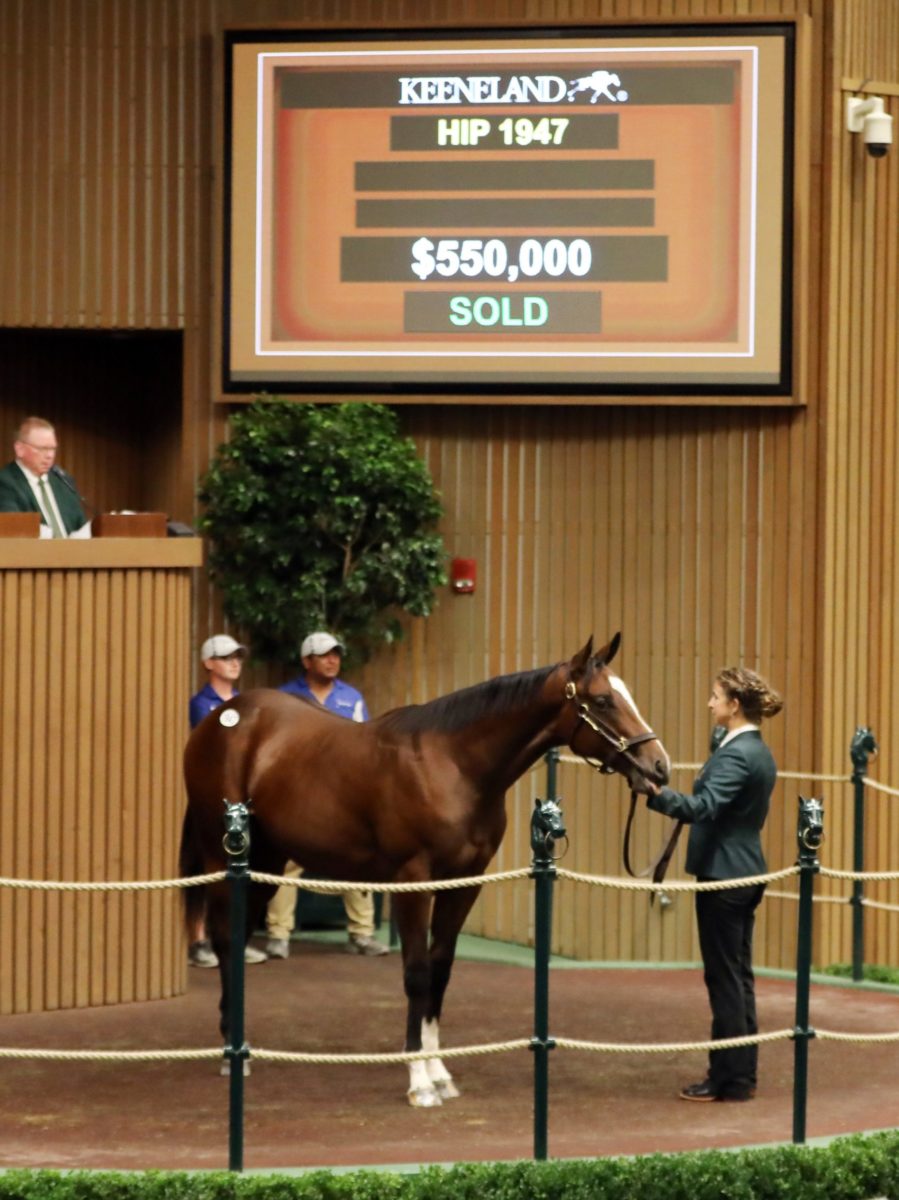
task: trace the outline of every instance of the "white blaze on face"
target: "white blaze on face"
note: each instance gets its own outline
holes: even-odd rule
[[[651,732],[651,728],[642,716],[626,684],[620,677],[610,674],[609,681],[613,690],[623,697],[640,723],[647,732]],[[669,773],[671,767],[670,758],[660,741],[659,744],[663,753]]]

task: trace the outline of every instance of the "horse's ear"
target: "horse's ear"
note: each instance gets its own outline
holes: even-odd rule
[[[615,656],[620,646],[621,636],[620,631],[616,633],[607,645],[596,653],[597,666],[604,666],[611,662]]]
[[[569,665],[570,667],[571,678],[575,680],[583,676],[586,672],[592,656],[593,650],[593,639],[592,634],[583,648],[572,658]]]

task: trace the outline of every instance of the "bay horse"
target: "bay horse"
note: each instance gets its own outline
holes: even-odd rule
[[[550,748],[565,745],[604,771],[623,774],[634,791],[645,791],[645,780],[666,783],[671,765],[666,750],[640,715],[624,683],[608,669],[621,641],[619,634],[594,654],[592,637],[572,659],[552,666],[496,678],[426,703],[395,709],[364,724],[345,720],[308,701],[269,688],[246,691],[210,714],[192,733],[183,757],[188,800],[181,849],[181,876],[222,871],[227,866],[222,844],[223,803],[245,803],[251,812],[250,870],[279,875],[289,858],[330,879],[358,882],[423,882],[482,875],[500,845],[506,826],[505,797],[508,788]],[[411,1062],[408,1097],[412,1106],[429,1107],[460,1094],[439,1055],[439,1020],[460,930],[481,888],[393,894],[392,903],[402,947],[403,982],[407,999],[406,1051],[433,1050],[433,1058]],[[221,963],[221,1031],[227,1038],[229,996],[229,885],[224,881],[206,888],[206,929]],[[251,933],[275,887],[254,883],[248,890],[247,936]],[[204,899],[199,888],[185,890],[188,926],[198,915]]]

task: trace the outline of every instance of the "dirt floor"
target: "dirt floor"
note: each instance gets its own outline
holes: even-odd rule
[[[463,1096],[435,1110],[412,1110],[405,1101],[406,1069],[401,1066],[307,1066],[256,1063],[246,1089],[245,1167],[251,1169],[526,1159],[533,1155],[533,1059],[527,1050],[459,1059],[451,1065]],[[221,1169],[227,1167],[228,1083],[211,1063],[107,1065],[7,1061],[0,1064],[0,1167]],[[793,1043],[786,1041],[762,1046],[759,1096],[746,1104],[692,1104],[677,1100],[678,1087],[705,1075],[702,1052],[600,1055],[557,1048],[550,1056],[549,1157],[586,1157],[788,1142],[792,1135]],[[293,1051],[367,1052],[396,1050],[402,1043],[404,1008],[398,955],[370,960],[344,954],[341,943],[294,942],[291,959],[248,968],[248,1039],[258,1047]],[[563,969],[552,972],[550,1026],[553,1035],[596,1041],[651,1042],[702,1040],[708,1033],[707,1003],[699,970]],[[0,1047],[127,1049],[216,1047],[217,971],[191,970],[187,996],[168,1001],[0,1019]],[[810,1044],[808,1139],[899,1125],[899,1043],[861,1046],[818,1041]],[[459,959],[448,996],[442,1031],[445,1045],[465,1045],[529,1037],[533,1027],[532,974],[527,967]],[[834,1031],[899,1032],[899,996],[833,985],[813,986],[811,1024]],[[760,978],[758,992],[763,1031],[793,1027],[795,986],[789,979]]]

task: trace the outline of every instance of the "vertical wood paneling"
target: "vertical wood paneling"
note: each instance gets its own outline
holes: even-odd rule
[[[180,767],[188,686],[189,573],[183,569],[39,569],[7,567],[0,572],[0,625],[8,652],[3,655],[3,736],[0,740],[0,780],[4,789],[2,874],[19,878],[110,881],[170,878],[176,874],[183,800]],[[184,988],[185,965],[178,893],[9,892],[0,897],[1,1012],[26,1012],[171,996]]]
[[[496,671],[531,668],[574,653],[591,631],[601,640],[622,628],[621,671],[676,758],[693,762],[704,758],[708,736],[705,702],[715,669],[739,660],[762,670],[782,689],[800,650],[790,630],[814,623],[815,578],[791,567],[784,541],[784,514],[803,502],[793,483],[799,468],[792,465],[791,433],[805,418],[795,413],[780,418],[779,436],[772,436],[766,415],[748,409],[721,414],[706,410],[572,409],[547,413],[531,408],[481,424],[479,448],[467,441],[465,458],[490,462],[480,515],[474,510],[461,547],[455,515],[459,465],[453,455],[429,461],[438,488],[454,497],[445,524],[449,553],[474,553],[479,540],[486,550],[475,597],[445,596],[423,630],[425,660],[441,645],[467,645],[474,635],[491,647],[496,636],[521,651],[517,660],[493,656],[485,673],[465,651],[453,656],[454,675],[441,678],[441,690],[464,686]],[[558,952],[593,958],[682,961],[696,956],[690,900],[680,897],[670,909],[651,908],[643,895],[577,889],[555,910]],[[600,779],[583,767],[562,766],[559,779],[572,843],[567,862],[577,871],[620,875],[620,838],[628,799],[620,781]],[[546,793],[542,770],[536,770],[510,797],[510,830],[496,868],[516,866],[529,860],[527,829],[533,797]],[[813,769],[812,750],[796,731],[807,721],[800,683],[769,734],[778,759],[793,769]],[[795,786],[778,786],[767,840],[772,865],[785,865],[795,858]],[[507,900],[488,890],[473,915],[470,927],[511,940],[521,936],[521,902],[514,894]],[[526,502],[531,511],[550,514],[548,521],[514,519],[522,504],[520,466],[530,444],[539,444],[542,467]],[[380,661],[361,680],[376,712],[395,701],[389,673]],[[662,841],[664,822],[639,814],[636,855],[647,861]],[[523,573],[514,550],[525,527],[540,577],[530,589],[509,588]],[[771,919],[775,963],[788,966],[793,951],[790,916]],[[441,414],[441,441],[451,447],[477,410],[454,410]],[[402,410],[406,425],[418,440],[433,424],[430,410]],[[527,646],[514,631],[543,620],[545,635]],[[506,575],[506,600],[497,599],[493,576]],[[485,622],[479,635],[470,618],[480,610]],[[796,755],[786,762],[783,748],[789,740]],[[500,426],[502,455],[493,446]],[[437,694],[418,689],[415,700]]]
[[[179,155],[182,114],[179,107],[181,46],[176,34],[196,5],[180,0],[52,0],[43,4],[20,1],[3,5],[3,43],[14,69],[5,72],[0,88],[0,120],[17,167],[0,201],[5,228],[15,225],[25,236],[7,240],[0,289],[0,324],[74,327],[175,328],[184,322],[182,278],[187,240],[181,196],[184,166]]]
[[[895,299],[899,254],[894,226],[899,177],[895,153],[876,161],[866,155],[860,138],[844,131],[843,109],[846,93],[834,88],[827,166],[831,183],[833,231],[828,257],[828,294],[834,299],[826,321],[826,378],[824,419],[829,433],[824,467],[828,485],[823,500],[827,512],[823,606],[825,635],[824,686],[830,701],[823,719],[823,757],[826,764],[845,764],[848,741],[856,724],[873,727],[883,752],[871,769],[874,777],[896,784],[898,729],[893,664],[897,657],[895,545],[896,499],[896,424],[899,383],[897,360],[899,329]],[[885,103],[896,121],[899,111],[895,6],[850,2],[841,13],[837,79],[893,81]],[[896,855],[896,802],[871,792],[867,808],[866,865],[887,870]],[[866,961],[895,962],[897,935],[895,915],[870,911],[866,919]],[[851,867],[852,798],[848,788],[832,808],[834,866]],[[845,909],[828,906],[821,937],[832,958],[846,961],[850,954],[851,925]],[[896,903],[896,886],[871,885],[866,892],[873,899]],[[881,45],[892,29],[893,41]]]

